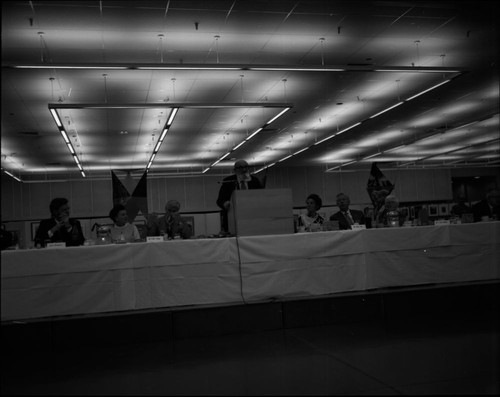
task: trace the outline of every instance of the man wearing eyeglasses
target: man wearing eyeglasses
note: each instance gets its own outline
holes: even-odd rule
[[[234,167],[234,174],[230,175],[222,180],[217,200],[217,204],[221,209],[221,227],[223,233],[228,233],[228,210],[230,206],[230,202],[231,196],[234,190],[257,189],[262,189],[263,187],[259,179],[255,176],[250,174],[248,163],[244,160],[240,159],[235,162]]]

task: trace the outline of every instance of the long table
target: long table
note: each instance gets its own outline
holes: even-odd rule
[[[267,300],[319,296],[350,291],[361,291],[388,287],[457,282],[499,280],[500,221],[470,224],[357,230],[214,239],[173,240],[164,242],[5,251],[1,252],[1,321],[36,319],[58,316],[114,312],[156,308],[258,302]]]

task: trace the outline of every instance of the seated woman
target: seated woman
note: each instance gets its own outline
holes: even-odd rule
[[[297,227],[299,228],[303,227],[305,231],[311,231],[320,230],[322,225],[324,221],[324,218],[316,212],[322,207],[322,199],[316,194],[310,194],[306,200],[306,214],[301,214],[298,218],[298,222]]]
[[[405,220],[405,216],[399,209],[399,199],[394,195],[390,194],[385,197],[385,202],[377,214],[375,219],[377,228],[393,226],[402,226]],[[391,216],[396,218],[396,225],[391,225],[392,220]]]
[[[140,241],[141,238],[138,230],[136,226],[128,222],[128,217],[126,209],[124,205],[118,204],[113,207],[109,213],[109,217],[113,220],[114,224],[110,229],[110,235],[113,242],[118,243],[124,243],[129,242]]]
[[[49,207],[52,217],[41,221],[36,233],[34,241],[36,248],[45,247],[46,243],[62,242],[66,243],[66,246],[82,246],[85,240],[80,222],[76,219],[69,217],[70,209],[67,198],[54,198],[50,203]]]
[[[166,214],[158,220],[158,235],[167,235],[169,239],[173,239],[178,236],[184,239],[190,239],[192,232],[191,225],[183,220],[179,213],[181,205],[178,200],[169,200],[165,206]]]

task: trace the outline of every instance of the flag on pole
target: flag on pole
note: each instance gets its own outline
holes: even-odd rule
[[[369,195],[373,205],[375,212],[384,204],[385,197],[391,193],[394,189],[395,185],[389,181],[378,167],[376,163],[372,163],[370,174],[367,184],[367,191]]]

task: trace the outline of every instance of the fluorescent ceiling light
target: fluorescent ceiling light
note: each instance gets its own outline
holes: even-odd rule
[[[390,152],[406,147],[406,146],[404,143],[403,145],[399,145],[399,146],[388,149],[383,151],[384,154]]]
[[[260,127],[244,140],[243,142],[246,142],[252,138],[258,133],[263,130],[263,127]]]
[[[244,140],[241,142],[232,149],[235,150],[237,149],[247,142],[247,140]]]
[[[286,108],[277,115],[267,122],[264,126],[266,126],[270,124],[274,121],[281,116],[291,108],[289,107]]]
[[[374,69],[372,65],[314,65],[308,66],[304,65],[298,66],[283,65],[261,64],[250,65],[240,64],[217,64],[157,63],[86,63],[73,64],[69,63],[35,64],[10,64],[6,63],[3,67],[31,69],[91,69],[144,70],[220,70],[224,71],[229,70],[274,71],[305,72],[324,72],[365,71],[407,73],[459,73],[463,72],[462,70],[436,67],[379,67]]]
[[[291,154],[277,161],[280,162],[284,161],[293,156],[293,154]]]
[[[172,124],[173,120],[177,113],[179,109],[177,108],[173,108],[167,121],[167,127],[168,127]]]
[[[159,139],[159,142],[162,142],[164,139],[168,131],[168,128],[164,128],[164,129]]]
[[[169,128],[173,122],[174,118],[177,113],[179,109],[177,108],[172,108],[169,116],[165,125],[162,133],[153,151],[150,159],[146,167],[147,172],[152,165],[154,159],[160,148],[167,133],[169,129]]]
[[[363,157],[363,160],[366,160],[377,156],[382,154],[382,152],[379,152],[365,157]]]
[[[50,109],[50,111],[55,121],[57,126],[60,128],[62,127],[62,122],[61,122],[58,114],[56,110],[54,109]]]
[[[326,172],[327,172],[343,167],[354,164],[354,163],[358,162],[358,160],[354,160],[352,161],[338,165],[334,167],[332,167],[326,170]]]
[[[442,68],[444,69],[434,68],[427,68],[423,67],[419,68],[415,68],[411,67],[413,68],[393,68],[379,69],[375,69],[372,71],[379,72],[396,72],[425,73],[461,73],[462,71],[454,69],[448,69]]]
[[[65,142],[68,146],[72,144],[71,143],[67,135],[66,131],[62,128],[61,127],[60,132]]]
[[[375,117],[379,116],[379,115],[384,113],[399,106],[404,103],[404,101],[400,101],[402,102],[397,103],[394,105],[379,112],[374,115],[370,116],[369,119],[375,118]]]
[[[314,145],[317,145],[322,143],[326,141],[351,129],[361,124],[361,122],[359,122],[352,125],[342,130],[327,137],[315,143]]]
[[[292,154],[295,155],[296,155],[305,151],[310,148],[308,147],[306,147]]]
[[[275,116],[264,124],[263,126],[259,128],[241,142],[235,146],[228,152],[221,157],[213,163],[202,172],[203,173],[207,172],[208,170],[217,164],[226,157],[251,139],[268,125],[270,124],[282,115],[291,108],[291,104],[287,104],[285,109],[282,110],[279,114]]]
[[[434,86],[419,93],[411,97],[406,99],[406,101],[409,101],[434,89],[451,81],[451,79],[448,79]]]
[[[5,173],[11,177],[19,182],[23,182],[22,180],[14,175],[10,172],[6,170],[3,169],[4,173]]]
[[[157,153],[162,143],[162,140],[158,140],[158,141],[153,151],[153,153]]]
[[[68,137],[66,132],[60,120],[60,118],[57,112],[57,109],[53,108],[52,109],[49,104],[49,110],[54,119],[57,126],[71,154],[79,169],[83,177],[85,177],[85,174],[72,144]]]

